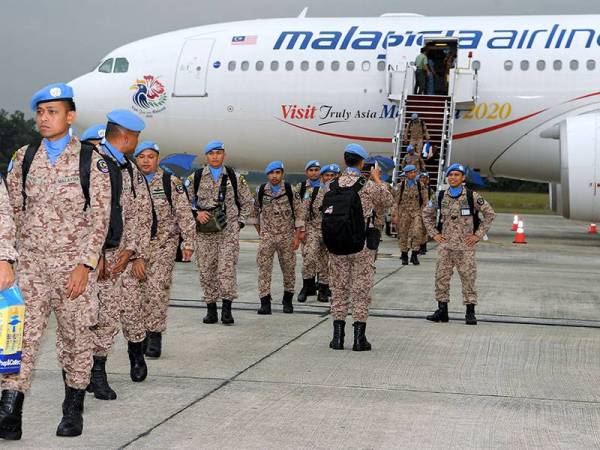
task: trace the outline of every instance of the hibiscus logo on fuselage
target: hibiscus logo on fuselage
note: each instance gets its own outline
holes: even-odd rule
[[[130,89],[136,91],[133,96],[133,102],[132,109],[141,114],[150,115],[161,112],[166,108],[167,96],[166,90],[162,82],[156,77],[152,75],[145,75],[142,79],[137,79]]]

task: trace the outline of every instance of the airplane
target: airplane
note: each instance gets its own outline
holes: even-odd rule
[[[352,18],[307,18],[305,9],[298,17],[232,22],[190,28],[149,37],[117,48],[105,56],[92,71],[70,82],[75,91],[79,128],[104,121],[106,112],[116,108],[128,108],[143,117],[147,125],[143,138],[156,140],[165,153],[200,153],[208,140],[219,139],[225,142],[229,163],[240,169],[261,170],[270,160],[284,159],[288,171],[302,172],[306,160],[317,158],[327,162],[341,162],[344,146],[352,141],[362,144],[373,154],[393,155],[393,139],[402,105],[397,94],[412,89],[410,82],[397,87],[398,76],[405,78],[422,45],[453,46],[456,56],[455,73],[462,65],[469,81],[460,95],[469,101],[455,107],[450,139],[452,151],[448,162],[461,162],[488,177],[498,176],[551,183],[551,208],[568,218],[600,221],[600,88],[598,81],[600,70],[600,15],[461,17],[426,17],[415,14],[385,14],[380,17]]]

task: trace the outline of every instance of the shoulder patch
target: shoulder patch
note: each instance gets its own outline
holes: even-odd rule
[[[96,165],[98,170],[103,173],[108,173],[109,171],[108,165],[104,159],[99,159]]]
[[[248,184],[246,178],[242,175],[238,175],[238,176],[240,183],[246,186],[248,186]]]
[[[144,178],[141,173],[138,172],[137,174],[137,178],[138,184],[142,184],[144,182]]]
[[[10,161],[8,167],[7,171],[9,174],[12,170],[14,166],[14,156]]]
[[[176,184],[175,188],[176,190],[179,194],[183,194],[184,192],[184,188],[182,184]]]
[[[477,200],[477,204],[481,206],[485,204],[485,200],[481,197],[480,196]]]
[[[295,192],[295,196],[297,199],[301,199],[300,194],[299,192]]]
[[[433,203],[430,199],[430,201],[428,201],[427,206],[428,208],[432,208],[433,207]]]

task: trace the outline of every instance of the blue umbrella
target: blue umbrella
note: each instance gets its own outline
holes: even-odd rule
[[[466,176],[467,176],[467,180],[472,183],[479,186],[485,186],[485,183],[483,179],[479,173],[474,170],[470,169],[472,168],[467,167],[467,171]]]
[[[162,168],[180,177],[184,176],[192,170],[194,161],[197,156],[192,154],[179,153],[170,155],[161,160],[160,165]]]

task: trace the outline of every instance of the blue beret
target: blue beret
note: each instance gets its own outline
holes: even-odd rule
[[[335,163],[331,163],[330,166],[332,170],[333,171],[337,174],[341,173],[341,169],[339,165]]]
[[[462,164],[458,163],[455,163],[448,167],[448,168],[446,171],[446,176],[448,176],[450,172],[454,171],[458,171],[464,174],[466,173],[466,169]]]
[[[310,160],[305,166],[305,171],[312,167],[315,167],[320,168],[321,166],[320,162],[317,160]]]
[[[411,164],[410,165],[406,165],[404,168],[404,172],[406,173],[411,172],[416,170],[416,166]]]
[[[145,129],[145,124],[143,120],[137,115],[130,111],[123,109],[116,109],[107,114],[108,122],[114,123],[128,130],[135,132],[140,132]]]
[[[411,119],[416,120],[418,117],[418,113],[412,113],[411,118]]]
[[[413,145],[411,143],[409,146],[408,144],[407,151],[409,153],[415,152],[413,151],[415,150]]]
[[[279,169],[284,170],[284,165],[283,161],[277,160],[269,163],[266,167],[264,171],[265,175],[267,175],[273,171]]]
[[[322,175],[329,172],[336,173],[335,169],[333,166],[333,164],[328,164],[330,165],[326,165],[321,168],[320,173]]]
[[[73,88],[64,83],[55,83],[46,86],[37,92],[32,96],[30,104],[31,110],[35,111],[39,103],[51,101],[64,100],[72,100],[74,96]]]
[[[354,144],[349,144],[345,149],[345,153],[355,154],[356,155],[366,160],[369,156],[368,152],[361,146],[358,144],[356,144],[352,143]]]
[[[135,158],[136,157],[142,152],[145,150],[149,149],[154,151],[158,154],[160,153],[159,146],[153,141],[142,141],[137,147],[134,153]]]
[[[206,154],[214,150],[224,150],[224,143],[221,141],[215,140],[210,142],[205,146],[204,150],[204,154]]]
[[[90,127],[83,132],[80,137],[80,141],[93,140],[100,140],[104,138],[106,129],[106,124],[98,124]]]

